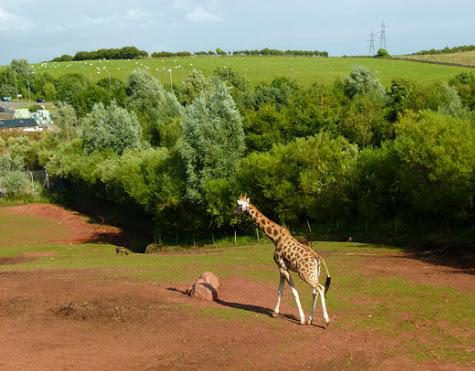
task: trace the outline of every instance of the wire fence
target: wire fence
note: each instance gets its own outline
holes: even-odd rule
[[[10,171],[0,173],[0,197],[5,197],[9,195],[22,194],[36,194],[41,193],[43,189],[49,189],[51,185],[48,172],[45,168],[44,170],[33,170],[35,171],[28,170],[21,172]],[[15,174],[23,174],[18,178]],[[10,175],[14,177],[9,179],[8,179]]]

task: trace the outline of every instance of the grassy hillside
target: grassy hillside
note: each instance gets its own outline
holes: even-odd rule
[[[356,66],[364,66],[374,72],[383,83],[388,84],[393,78],[403,78],[417,80],[426,83],[446,80],[463,71],[470,71],[466,68],[432,65],[396,60],[368,58],[323,58],[301,57],[218,57],[196,56],[190,57],[136,60],[63,62],[53,62],[34,65],[37,72],[47,72],[56,77],[66,73],[83,73],[93,80],[97,80],[111,76],[124,80],[132,70],[139,68],[147,68],[165,84],[170,84],[170,69],[172,73],[172,82],[179,82],[193,69],[201,70],[206,76],[219,67],[231,68],[240,73],[254,84],[261,82],[268,82],[276,77],[283,76],[293,79],[303,85],[308,85],[316,81],[328,84],[339,78],[346,76]]]
[[[447,63],[453,63],[466,65],[475,67],[475,51],[469,51],[463,52],[444,54],[424,55],[413,55],[405,56],[406,58],[424,61],[431,61]]]

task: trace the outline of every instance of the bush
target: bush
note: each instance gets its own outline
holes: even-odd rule
[[[385,49],[383,48],[379,48],[381,49],[378,49],[376,56],[379,57],[383,58],[386,57],[390,57],[390,56],[389,52]]]

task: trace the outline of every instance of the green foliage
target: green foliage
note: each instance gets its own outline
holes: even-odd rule
[[[167,131],[167,126],[172,125],[176,129],[177,121],[181,120],[183,110],[175,95],[165,90],[158,80],[151,76],[149,72],[142,70],[136,70],[130,75],[126,85],[126,91],[127,95],[126,106],[129,110],[135,112],[140,122],[144,133],[144,137],[154,145],[165,145],[162,141],[162,135],[163,131]],[[172,141],[169,135],[168,140],[174,142],[167,145],[172,146],[177,139],[176,136]]]
[[[206,192],[216,187],[218,183],[209,182],[218,178],[231,183],[235,178],[238,162],[244,151],[244,134],[241,117],[230,94],[229,89],[223,82],[215,78],[210,81],[208,89],[187,108],[183,125],[183,137],[180,151],[186,167],[187,181],[187,195],[190,200],[201,203],[206,197]],[[218,187],[223,187],[222,181]]]
[[[22,196],[28,193],[28,187],[29,181],[28,177],[26,173],[22,171],[10,171],[5,173],[0,176],[0,187],[5,196],[11,198],[17,198]]]
[[[75,111],[73,107],[66,103],[59,102],[56,104],[57,108],[54,122],[57,129],[57,134],[58,138],[64,140],[69,141],[79,136],[79,122]]]
[[[456,76],[456,77],[449,81],[449,84],[457,89],[458,93],[460,96],[464,105],[465,106],[472,110],[475,110],[475,73],[463,73]]]
[[[353,69],[349,77],[344,80],[344,92],[350,99],[359,94],[365,94],[370,93],[376,95],[384,95],[384,89],[380,82],[376,78],[369,70],[364,67],[359,66]]]
[[[436,108],[438,112],[444,114],[453,116],[459,118],[468,118],[469,114],[468,110],[464,107],[461,99],[455,87],[450,86],[446,83],[441,83],[443,84],[439,84],[435,90],[435,95],[438,103]]]
[[[181,202],[183,191],[182,177],[177,173],[177,169],[174,157],[166,148],[160,149],[152,148],[131,150],[126,152],[120,157],[108,159],[100,164],[97,171],[101,181],[105,184],[108,192],[112,192],[111,199],[120,202],[121,195],[125,194],[139,204],[143,206],[146,211],[153,215],[158,213],[164,209],[177,207]]]
[[[142,146],[141,129],[140,125],[135,114],[131,113],[120,107],[114,101],[110,106],[106,107],[100,103],[95,105],[92,110],[82,121],[82,131],[81,135],[84,145],[84,150],[86,154],[90,154],[95,151],[110,150],[118,154],[122,154],[127,148],[138,148]]]
[[[193,70],[185,79],[183,83],[183,87],[181,96],[181,100],[186,106],[192,103],[194,99],[203,94],[208,87],[208,83],[205,77],[201,71]]]
[[[376,56],[379,57],[383,58],[387,57],[391,57],[390,56],[389,52],[385,49],[383,48],[379,48],[381,49],[378,49]]]
[[[264,208],[268,212],[276,213],[280,219],[289,222],[296,222],[299,217],[310,217],[315,220],[320,220],[329,215],[335,216],[342,210],[338,208],[346,203],[345,190],[348,184],[350,172],[356,158],[357,148],[342,137],[334,139],[327,133],[323,132],[306,139],[300,138],[286,145],[276,145],[268,152],[251,154],[242,161],[240,171],[240,180],[251,196],[260,200],[261,206],[265,201]]]
[[[414,212],[443,218],[443,220],[452,220],[465,217],[467,212],[473,207],[474,187],[475,152],[475,129],[471,123],[454,117],[428,111],[424,111],[417,114],[409,114],[402,118],[396,127],[396,138],[394,142],[394,152],[400,162],[400,180],[402,192],[408,199]]]

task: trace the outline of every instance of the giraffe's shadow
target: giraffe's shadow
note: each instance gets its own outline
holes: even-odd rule
[[[253,304],[235,302],[227,301],[218,298],[214,300],[214,303],[227,307],[235,309],[247,311],[256,313],[266,315],[270,317],[274,317],[272,309],[257,305]],[[299,319],[293,315],[280,313],[277,318],[282,318],[290,322],[295,324],[300,325]],[[177,288],[170,287],[166,290],[182,293],[181,294],[188,296],[188,292]],[[320,328],[325,329],[325,327],[317,324],[312,325]]]

